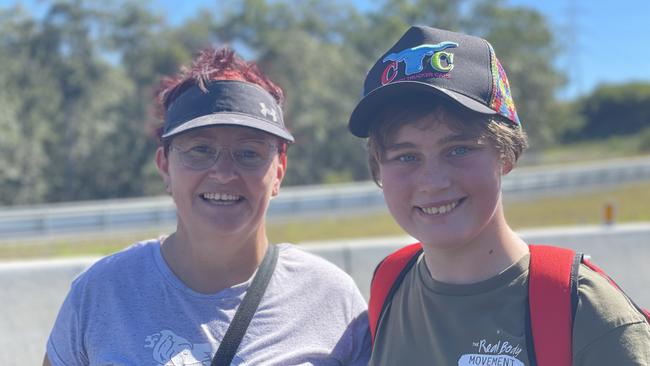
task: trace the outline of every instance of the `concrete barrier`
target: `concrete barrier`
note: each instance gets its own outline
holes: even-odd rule
[[[98,258],[92,257],[81,258],[0,263],[0,293],[3,300],[3,310],[0,315],[0,360],[2,364],[40,364],[49,332],[72,279]],[[607,226],[551,229],[521,231],[520,235],[530,243],[550,244],[568,247],[591,255],[593,261],[609,273],[638,304],[646,308],[650,306],[650,223]],[[358,240],[341,240],[329,242],[305,243],[304,248],[335,263],[353,277],[366,297],[369,291],[369,285],[374,267],[384,256],[396,248],[413,241],[413,238],[404,237]]]
[[[5,263],[0,264],[0,292],[4,308],[0,312],[0,364],[7,365],[40,365],[44,353],[47,337],[72,280],[85,268],[94,262],[95,258],[79,258],[71,260],[51,260]]]
[[[520,231],[519,234],[530,244],[546,244],[566,247],[589,255],[592,261],[608,273],[637,304],[650,309],[650,223],[560,228],[550,228]],[[383,257],[397,248],[416,241],[412,238],[405,236],[392,238],[306,243],[305,248],[333,262],[350,274],[355,280],[366,298],[369,293],[370,280],[375,266]]]

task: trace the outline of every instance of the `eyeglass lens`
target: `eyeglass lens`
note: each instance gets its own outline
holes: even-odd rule
[[[179,153],[182,163],[189,168],[197,170],[206,169],[214,165],[223,150],[229,151],[231,159],[238,167],[246,169],[255,169],[264,165],[270,161],[277,148],[273,145],[266,141],[260,140],[248,140],[239,143],[233,146],[217,146],[206,144],[199,144],[181,147],[173,146]]]

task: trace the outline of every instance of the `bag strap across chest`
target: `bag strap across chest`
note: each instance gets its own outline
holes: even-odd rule
[[[548,365],[567,366],[572,366],[572,334],[573,322],[578,303],[578,269],[583,256],[571,250],[552,246],[530,245],[529,290],[527,316],[527,331],[528,349],[531,359],[536,360],[536,364],[542,366]]]
[[[371,339],[373,343],[376,335],[378,325],[382,315],[399,287],[404,277],[417,260],[422,250],[421,244],[417,243],[402,248],[388,256],[376,267],[372,278],[368,312],[371,335]]]
[[[276,245],[269,245],[267,252],[255,275],[226,332],[217,351],[212,360],[211,366],[229,366],[232,361],[263,296],[276,266],[279,254]]]

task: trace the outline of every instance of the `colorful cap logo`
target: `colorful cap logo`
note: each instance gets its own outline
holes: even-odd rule
[[[394,81],[407,80],[415,80],[425,78],[436,77],[434,73],[447,73],[453,69],[453,53],[443,51],[449,48],[454,48],[459,46],[454,42],[443,42],[435,45],[429,44],[408,48],[398,53],[392,53],[383,58],[383,62],[389,62],[382,74],[381,80],[381,84],[384,85]],[[397,79],[399,68],[399,64],[404,62],[404,78]],[[428,64],[432,70],[425,70],[424,60],[426,56],[430,56]]]

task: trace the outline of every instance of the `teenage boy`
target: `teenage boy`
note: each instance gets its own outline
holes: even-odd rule
[[[529,278],[532,248],[510,229],[504,215],[501,194],[502,177],[510,171],[527,144],[511,95],[506,75],[488,42],[480,38],[433,28],[416,26],[411,28],[373,66],[365,79],[363,97],[351,115],[348,128],[355,136],[368,138],[370,170],[374,179],[382,189],[390,212],[401,227],[420,242],[424,253],[413,255],[412,267],[403,272],[403,278],[373,286],[372,298],[396,282],[374,324],[371,318],[374,342],[370,365],[520,365],[559,366],[560,362],[539,360],[552,359],[561,349],[568,350],[568,365],[650,365],[650,328],[645,318],[629,299],[597,272],[581,263],[577,272],[575,312],[565,342],[551,339],[551,351],[543,351],[530,331]],[[375,276],[375,281],[385,265],[384,260]],[[557,316],[549,311],[541,317],[552,317]]]

